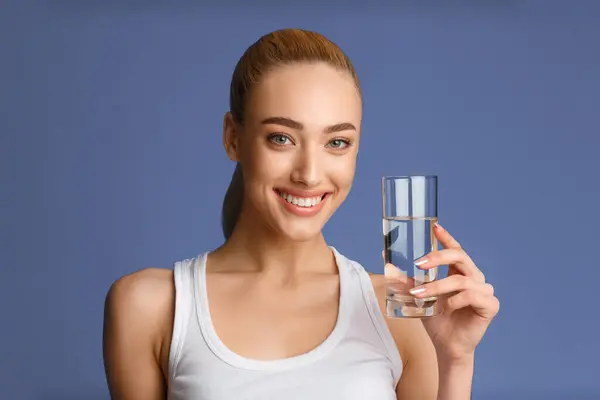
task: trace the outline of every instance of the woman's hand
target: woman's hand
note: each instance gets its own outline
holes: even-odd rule
[[[422,298],[436,296],[441,303],[441,314],[430,318],[424,318],[422,321],[436,349],[440,361],[452,363],[472,359],[476,348],[492,320],[499,311],[499,301],[494,295],[494,287],[486,282],[483,274],[456,240],[437,223],[434,228],[434,233],[444,249],[439,251],[434,251],[415,261],[421,269],[425,270],[442,265],[449,265],[448,277],[413,288],[411,292],[415,297]]]

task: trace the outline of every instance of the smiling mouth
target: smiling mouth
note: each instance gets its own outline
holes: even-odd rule
[[[309,208],[314,207],[323,201],[330,193],[325,193],[319,196],[305,197],[294,196],[281,190],[275,189],[276,193],[287,202],[296,206],[305,208]]]

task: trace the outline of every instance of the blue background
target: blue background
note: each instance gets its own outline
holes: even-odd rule
[[[317,30],[338,43],[354,61],[363,85],[365,104],[363,135],[355,186],[349,198],[325,229],[329,242],[373,272],[383,272],[380,256],[382,246],[380,176],[384,174],[439,174],[440,183],[440,222],[460,241],[496,288],[503,307],[477,351],[473,399],[600,399],[597,238],[599,192],[600,3],[596,1],[507,0],[399,1],[295,2],[283,7],[279,1],[220,1],[210,5],[192,1],[115,1],[58,0],[54,1],[3,1],[0,7],[0,172],[1,176],[0,391],[1,399],[108,399],[101,350],[103,300],[110,283],[122,275],[149,266],[170,268],[172,262],[220,245],[222,239],[219,223],[221,202],[233,168],[221,146],[222,115],[228,108],[228,85],[234,65],[245,49],[262,34],[287,26]]]

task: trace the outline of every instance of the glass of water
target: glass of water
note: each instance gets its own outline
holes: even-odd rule
[[[438,276],[438,268],[432,268],[425,271],[413,262],[438,248],[438,243],[433,231],[438,215],[437,176],[431,175],[422,176],[383,176],[382,182],[384,251],[386,292],[386,312],[388,318],[400,318],[405,317],[420,318],[434,316],[439,313],[441,307],[436,296],[418,299],[409,293],[409,289],[436,280]]]

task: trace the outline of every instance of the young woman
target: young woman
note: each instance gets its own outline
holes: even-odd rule
[[[350,61],[336,45],[317,33],[289,28],[264,35],[245,52],[233,72],[230,94],[230,111],[224,116],[223,143],[227,156],[237,164],[223,207],[224,245],[175,264],[173,269],[145,269],[123,277],[111,286],[105,303],[104,360],[112,399],[122,400],[184,399],[188,400],[273,399],[347,400],[358,399],[470,399],[475,348],[498,310],[499,302],[481,272],[448,231],[437,225],[434,232],[445,249],[428,254],[423,268],[450,264],[450,276],[426,285],[424,296],[444,295],[444,313],[429,319],[386,319],[382,311],[385,298],[383,276],[372,275],[327,244],[320,230],[346,197],[352,185],[360,139],[362,101],[358,78]]]

